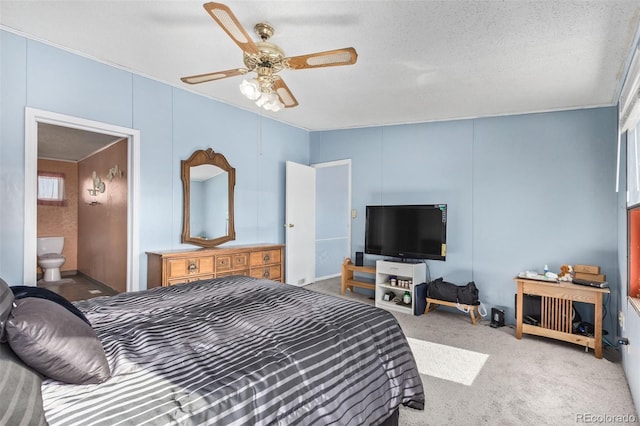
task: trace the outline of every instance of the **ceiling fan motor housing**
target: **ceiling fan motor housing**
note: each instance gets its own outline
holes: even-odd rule
[[[270,68],[272,73],[277,73],[286,67],[283,61],[285,56],[284,53],[280,47],[272,43],[266,42],[257,42],[256,44],[259,50],[259,54],[257,55],[245,53],[243,55],[245,66],[251,71],[257,71],[258,68],[265,67]]]

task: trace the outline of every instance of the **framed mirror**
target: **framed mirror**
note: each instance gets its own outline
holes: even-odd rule
[[[210,148],[206,150],[197,150],[186,160],[181,160],[181,176],[183,184],[183,216],[182,243],[188,243],[204,247],[214,247],[228,241],[235,240],[234,217],[234,202],[235,168],[231,167],[224,155],[215,152]]]

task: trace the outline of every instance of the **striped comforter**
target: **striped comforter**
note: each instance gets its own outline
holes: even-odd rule
[[[227,425],[334,425],[379,424],[401,404],[422,409],[424,398],[421,380],[403,332],[391,314],[374,307],[275,282],[244,277],[227,277],[218,279],[87,300],[76,304],[87,316],[103,344],[113,376],[100,385],[67,385],[45,379],[42,388],[46,418],[50,425],[200,425],[204,424]]]

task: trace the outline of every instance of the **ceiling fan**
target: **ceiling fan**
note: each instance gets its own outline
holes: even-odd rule
[[[291,57],[286,57],[280,47],[268,41],[274,32],[274,28],[265,23],[257,23],[253,29],[262,41],[256,42],[252,41],[249,35],[229,8],[221,3],[210,2],[203,5],[205,9],[212,17],[243,51],[244,64],[246,68],[237,68],[229,70],[183,77],[181,79],[184,83],[197,84],[245,74],[252,72],[256,72],[256,77],[248,81],[244,80],[240,86],[241,92],[248,98],[255,101],[257,105],[271,111],[277,111],[283,108],[289,108],[297,106],[298,102],[282,79],[278,74],[282,69],[291,69],[295,70],[356,64],[357,56],[356,50],[352,47]]]

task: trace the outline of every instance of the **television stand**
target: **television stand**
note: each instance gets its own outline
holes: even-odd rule
[[[426,281],[426,264],[422,262],[416,263],[395,262],[382,260],[376,262],[375,306],[388,310],[410,314],[414,315],[423,313],[416,313],[416,286]],[[385,300],[385,294],[391,293],[401,299],[407,290],[411,295],[411,304],[399,304],[389,300]],[[411,280],[411,287],[407,288],[397,285],[398,280]],[[393,285],[390,281],[391,276],[396,278],[396,285]],[[423,299],[422,303],[426,302]]]
[[[343,296],[347,287],[352,292],[354,291],[354,287],[364,288],[370,290],[375,290],[375,286],[373,279],[369,282],[361,280],[356,280],[353,274],[357,272],[361,273],[375,275],[376,273],[376,266],[357,266],[353,264],[350,258],[346,258],[343,262],[342,266],[341,283],[341,293]]]

